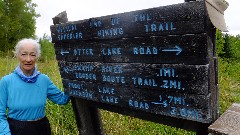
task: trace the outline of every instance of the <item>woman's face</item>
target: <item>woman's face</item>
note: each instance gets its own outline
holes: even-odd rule
[[[20,49],[19,53],[17,57],[19,61],[21,70],[22,70],[24,74],[28,76],[32,75],[33,72],[35,67],[35,64],[37,60],[37,54],[36,56],[37,52],[35,46],[30,43],[26,44],[24,44]]]

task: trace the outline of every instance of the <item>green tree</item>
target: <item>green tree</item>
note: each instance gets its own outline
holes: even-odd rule
[[[230,41],[229,45],[231,50],[231,59],[234,60],[240,61],[240,35],[236,35],[238,36],[229,36],[229,43]]]
[[[216,46],[217,50],[216,48],[217,55],[220,57],[223,57],[225,53],[224,50],[224,45],[225,41],[222,33],[220,32],[222,31],[217,30],[216,33]]]
[[[226,33],[224,36],[224,41],[223,46],[224,44],[223,49],[223,51],[224,53],[222,57],[230,59],[228,58],[232,58],[232,54],[231,41],[231,36],[230,35]]]
[[[3,48],[6,48],[7,44],[6,39],[7,35],[7,31],[8,25],[10,21],[9,22],[9,18],[10,17],[6,16],[6,9],[7,11],[6,3],[4,1],[0,1],[0,50],[2,51],[6,50]]]
[[[55,59],[55,52],[53,43],[50,41],[50,37],[46,34],[45,33],[43,37],[39,39],[39,42],[41,46],[41,52],[42,50],[41,55],[42,55],[40,59],[40,61],[46,62],[47,60],[51,60]]]
[[[0,29],[1,27],[0,36],[0,51],[4,52],[13,49],[17,41],[23,38],[30,38],[30,37],[34,38],[35,36],[35,32],[36,26],[35,28],[36,22],[36,18],[40,16],[40,15],[35,12],[35,8],[37,5],[33,3],[32,4],[32,0],[3,0],[1,1],[0,2]]]

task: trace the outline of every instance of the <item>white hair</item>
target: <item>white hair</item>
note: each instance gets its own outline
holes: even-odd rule
[[[38,59],[41,55],[41,49],[40,45],[36,40],[29,38],[25,38],[21,40],[16,44],[14,54],[17,58],[18,54],[19,56],[20,50],[25,44],[29,44],[29,43],[33,45],[34,45],[34,46],[36,49],[36,56]]]

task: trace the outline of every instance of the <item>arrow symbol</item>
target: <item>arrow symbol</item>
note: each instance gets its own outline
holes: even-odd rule
[[[163,107],[167,107],[168,105],[167,100],[166,100],[162,102],[150,102],[156,105],[163,105]]]
[[[69,51],[68,51],[61,49],[60,55],[61,53],[61,55],[68,54],[69,54]]]
[[[177,45],[173,48],[164,49],[161,51],[172,52],[176,52],[176,55],[178,55],[182,52],[182,48],[181,48]]]

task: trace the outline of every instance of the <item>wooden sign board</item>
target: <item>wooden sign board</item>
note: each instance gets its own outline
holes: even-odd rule
[[[217,89],[216,62],[214,62],[214,28],[209,21],[204,1],[198,1],[148,9],[106,16],[54,25],[51,26],[52,37],[61,74],[63,81],[65,92],[74,97],[83,99],[91,105],[120,113],[135,115],[133,112],[139,112],[148,116],[153,115],[161,117],[164,116],[176,119],[188,120],[200,123],[210,123],[217,117]]]

